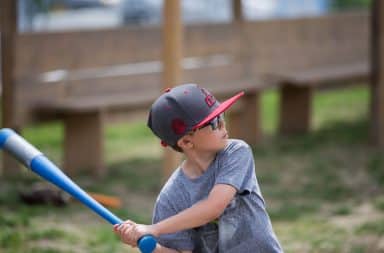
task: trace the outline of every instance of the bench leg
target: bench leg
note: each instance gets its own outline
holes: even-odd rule
[[[230,111],[228,116],[228,128],[230,137],[237,138],[245,140],[248,144],[253,145],[257,144],[260,140],[261,136],[260,117],[260,93],[255,93],[253,94],[247,94],[238,101],[241,102],[241,108],[238,110],[234,109],[232,112]]]
[[[312,107],[312,87],[299,87],[291,85],[283,85],[281,89],[280,98],[280,111],[279,126],[279,130],[281,134],[288,134],[303,133],[308,132],[310,128]]]
[[[64,140],[64,167],[69,174],[74,174],[79,170],[92,170],[93,174],[97,176],[101,176],[105,174],[104,153],[104,140],[103,136],[104,132],[103,121],[103,115],[99,111],[94,113],[67,115],[64,120],[65,127]]]

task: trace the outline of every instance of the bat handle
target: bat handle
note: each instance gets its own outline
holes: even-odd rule
[[[157,242],[155,238],[153,236],[149,235],[146,235],[142,237],[138,240],[138,246],[141,252],[144,253],[151,253],[155,250]]]

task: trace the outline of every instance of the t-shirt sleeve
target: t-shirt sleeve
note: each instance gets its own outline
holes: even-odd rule
[[[247,144],[243,143],[238,143],[227,150],[221,155],[218,168],[215,184],[227,184],[233,186],[237,191],[240,194],[253,191],[254,185],[253,180],[256,180],[255,176],[255,172],[254,161],[252,152],[250,148]]]
[[[162,235],[157,238],[158,243],[163,246],[173,249],[181,251],[182,250],[187,251],[187,250],[191,251],[194,249],[193,236],[194,230],[185,230],[175,233]],[[160,200],[158,200],[155,205],[152,223],[156,223],[169,217],[178,213],[170,204],[164,203]]]

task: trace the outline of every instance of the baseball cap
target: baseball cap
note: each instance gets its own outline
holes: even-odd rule
[[[154,134],[160,138],[163,144],[174,146],[180,138],[189,132],[195,130],[204,125],[226,110],[240,98],[245,92],[241,92],[221,103],[207,90],[195,84],[183,84],[181,85],[167,89],[152,105],[149,114],[147,124]]]

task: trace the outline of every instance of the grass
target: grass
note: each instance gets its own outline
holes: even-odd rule
[[[277,136],[276,131],[279,98],[276,91],[269,91],[262,95],[262,119],[265,136],[258,146],[253,147],[256,165],[256,173],[276,232],[286,252],[378,252],[380,238],[383,239],[384,215],[384,164],[383,153],[376,150],[368,143],[368,123],[369,93],[366,87],[357,86],[352,88],[320,92],[316,93],[314,105],[313,131],[305,135],[285,137]],[[19,201],[18,192],[41,180],[31,173],[25,171],[16,181],[0,180],[0,253],[24,252],[137,252],[119,242],[108,225],[94,214],[75,201],[64,207],[44,206],[26,206]],[[125,123],[109,124],[106,130],[106,150],[109,172],[106,178],[96,179],[84,174],[76,177],[75,181],[86,190],[119,196],[123,202],[123,208],[111,210],[121,218],[128,218],[145,223],[150,222],[153,204],[161,185],[161,147],[145,126],[144,122]],[[62,158],[60,146],[63,136],[61,123],[56,122],[49,124],[27,128],[22,134],[58,164]]]
[[[345,231],[330,224],[324,220],[313,218],[302,218],[294,222],[282,222],[276,223],[275,228],[281,242],[284,246],[284,250],[287,252],[342,252],[344,245],[344,243],[347,239],[348,235]]]
[[[363,224],[357,228],[356,232],[359,234],[372,234],[382,236],[384,236],[384,219],[380,219],[380,220],[369,222]]]

